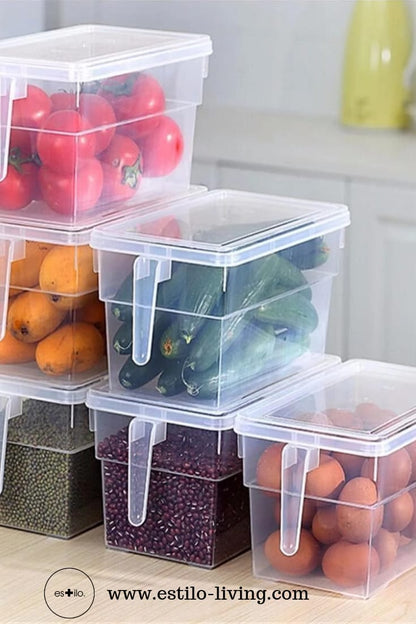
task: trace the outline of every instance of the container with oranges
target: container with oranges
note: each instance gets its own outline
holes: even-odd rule
[[[416,368],[362,360],[351,360],[309,377],[280,393],[278,389],[271,395],[240,411],[235,428],[241,437],[245,484],[250,487],[253,566],[255,576],[366,598],[416,564]]]

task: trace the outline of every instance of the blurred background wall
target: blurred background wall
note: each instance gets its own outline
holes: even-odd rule
[[[290,112],[334,117],[338,114],[343,53],[347,26],[353,4],[351,0],[28,0],[0,0],[0,37],[74,24],[91,22],[116,25],[209,33],[214,41],[214,54],[211,58],[209,76],[205,86],[204,101],[206,105],[253,108],[275,112]],[[416,25],[416,1],[408,0],[412,21]]]

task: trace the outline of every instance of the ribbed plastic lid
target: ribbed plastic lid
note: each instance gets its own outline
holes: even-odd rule
[[[164,259],[218,266],[234,266],[295,245],[305,241],[346,227],[350,222],[349,211],[345,205],[309,201],[230,190],[213,190],[201,195],[185,198],[159,206],[152,212],[121,220],[108,226],[98,226],[92,234],[91,246],[100,250],[147,256],[156,259]],[[175,238],[163,233],[158,224],[167,219],[175,219],[178,226],[175,230]]]
[[[0,44],[0,75],[12,77],[23,77],[27,79],[40,79],[53,81],[88,82],[108,77],[205,56],[212,54],[212,43],[208,35],[146,30],[96,25],[81,25],[3,40]]]
[[[249,437],[287,443],[299,447],[306,447],[375,457],[387,455],[416,440],[416,368],[367,360],[350,360],[304,379],[298,378],[294,384],[281,390],[276,387],[273,394],[245,408],[238,410],[235,426],[236,433]]]

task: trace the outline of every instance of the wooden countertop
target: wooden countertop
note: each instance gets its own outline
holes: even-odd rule
[[[102,525],[68,541],[56,539],[0,527],[0,623],[5,624],[19,623],[30,624],[45,624],[69,621],[58,617],[49,611],[44,600],[44,586],[51,574],[64,567],[77,568],[90,575],[95,587],[95,600],[87,614],[70,621],[85,624],[174,623],[192,622],[207,623],[249,622],[253,624],[271,622],[299,623],[326,622],[355,623],[363,622],[370,623],[388,622],[415,623],[416,617],[416,568],[400,577],[367,601],[342,597],[328,593],[310,589],[308,601],[290,600],[266,600],[263,605],[252,601],[216,601],[210,596],[203,601],[157,600],[110,601],[107,589],[150,589],[154,591],[190,587],[211,593],[216,585],[230,589],[240,588],[258,590],[288,589],[293,589],[290,585],[274,583],[254,578],[251,572],[251,555],[246,553],[213,570],[205,570],[149,557],[110,550],[104,547]]]

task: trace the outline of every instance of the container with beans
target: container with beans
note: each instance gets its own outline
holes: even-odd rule
[[[208,568],[212,568],[250,548],[248,493],[243,485],[241,461],[238,456],[237,438],[232,428],[234,420],[232,412],[217,418],[201,413],[162,409],[156,405],[132,402],[109,394],[107,385],[89,391],[87,401],[93,416],[96,439],[96,454],[102,465],[106,545],[111,548],[154,556]]]
[[[63,538],[70,538],[102,522],[101,485],[100,464],[95,460],[93,436],[89,429],[88,410],[84,404],[86,388],[71,392],[53,389],[46,390],[24,382],[3,378],[1,385],[8,394],[3,397],[1,431],[4,452],[0,456],[0,476],[3,470],[3,479],[0,497],[0,525]]]

